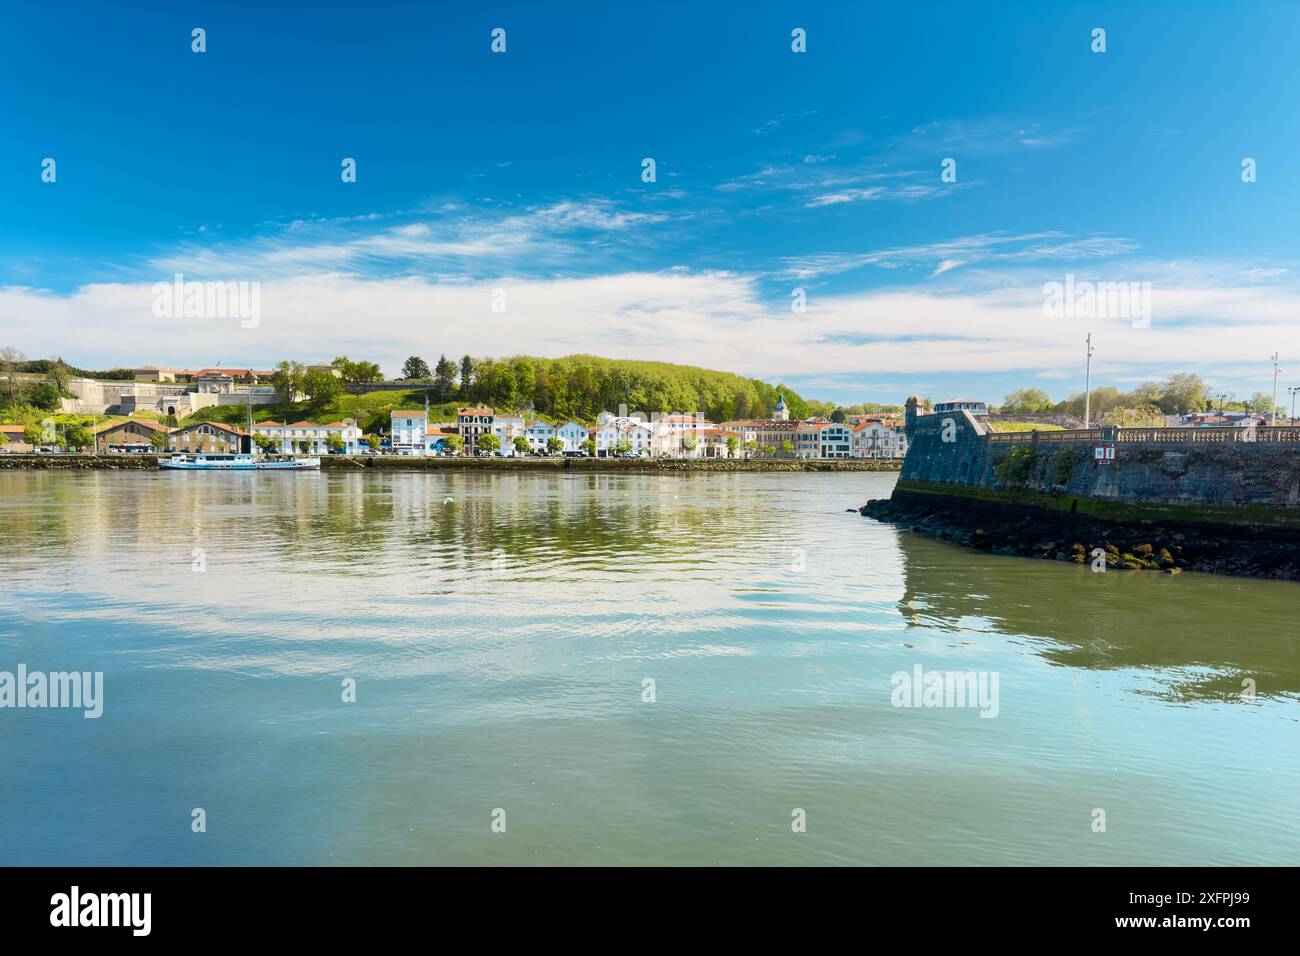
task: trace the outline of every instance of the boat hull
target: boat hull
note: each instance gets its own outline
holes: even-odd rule
[[[159,459],[159,468],[165,470],[226,471],[278,471],[319,470],[321,460],[317,457],[309,457],[275,460],[259,460],[252,457],[243,455],[226,458],[216,458],[208,456],[178,457]]]

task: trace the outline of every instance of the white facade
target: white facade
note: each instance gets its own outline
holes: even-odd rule
[[[716,428],[715,424],[698,415],[666,415],[652,419],[650,426],[653,433],[653,454],[675,457],[702,457],[704,449],[704,430]],[[685,438],[688,434],[694,436],[694,450],[687,450]]]
[[[273,441],[272,449],[281,454],[300,453],[319,455],[329,453],[328,442],[330,435],[337,435],[343,442],[342,454],[354,454],[358,452],[361,433],[354,420],[349,419],[341,422],[318,424],[305,421],[291,424],[264,422],[254,426],[254,435],[264,435]]]
[[[587,427],[573,420],[569,420],[556,428],[556,433],[564,442],[563,451],[568,452],[581,451],[583,444],[590,436]]]
[[[648,456],[653,448],[654,434],[650,428],[642,424],[625,420],[621,425],[616,420],[602,426],[596,430],[594,437],[597,457],[606,457],[619,454],[620,443],[627,442],[627,451],[638,456]]]
[[[515,448],[514,440],[517,436],[527,438],[527,428],[523,417],[498,415],[493,418],[492,433],[500,440],[500,452],[506,456],[514,456],[518,454]]]
[[[906,456],[907,440],[903,428],[895,428],[879,423],[865,423],[854,428],[852,458],[901,458]]]
[[[394,410],[391,414],[390,444],[393,452],[398,454],[423,456],[427,450],[426,434],[427,430],[427,413],[421,410]]]
[[[525,435],[533,452],[540,454],[550,454],[546,444],[550,438],[559,436],[557,430],[548,423],[539,419],[527,424]]]

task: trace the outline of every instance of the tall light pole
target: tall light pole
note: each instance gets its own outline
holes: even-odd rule
[[[1286,389],[1291,395],[1291,414],[1290,418],[1291,424],[1295,424],[1295,402],[1297,393],[1300,393],[1300,386],[1293,386]]]
[[[1085,419],[1084,423],[1085,429],[1090,428],[1090,362],[1095,350],[1092,344],[1092,335],[1089,333],[1086,340],[1086,370],[1085,393]]]
[[[1277,387],[1278,375],[1280,371],[1279,358],[1280,353],[1275,352],[1271,359],[1274,367],[1273,388],[1271,414],[1271,424],[1275,426],[1277,417],[1276,411],[1277,407]]]

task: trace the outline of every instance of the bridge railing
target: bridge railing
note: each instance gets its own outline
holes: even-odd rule
[[[986,435],[989,445],[1004,445],[1070,443],[1133,443],[1183,445],[1237,444],[1247,443],[1279,445],[1300,444],[1300,426],[1269,426],[1241,427],[1225,426],[1219,427],[1101,428],[1093,429],[1005,432],[993,432]]]
[[[1099,442],[1103,440],[1103,429],[1080,429],[1078,430],[1055,430],[1004,432],[991,432],[986,436],[989,444],[1010,445],[1079,442]]]

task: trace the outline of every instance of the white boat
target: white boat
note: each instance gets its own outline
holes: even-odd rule
[[[315,456],[259,458],[251,454],[200,454],[175,454],[167,458],[160,458],[158,464],[161,469],[184,470],[211,470],[218,471],[241,470],[291,470],[320,469],[320,458]]]

